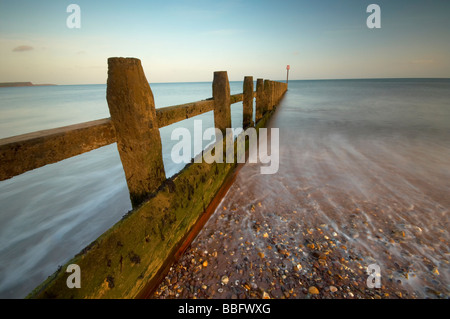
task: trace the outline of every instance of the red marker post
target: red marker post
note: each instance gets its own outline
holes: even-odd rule
[[[290,65],[287,65],[286,69],[287,71],[287,78],[286,83],[288,87],[288,79],[290,67]]]

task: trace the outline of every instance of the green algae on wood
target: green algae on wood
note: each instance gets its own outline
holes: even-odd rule
[[[71,260],[31,293],[27,298],[134,298],[145,285],[155,274],[174,248],[202,214],[205,208],[213,198],[224,180],[235,164],[221,164],[193,163],[184,169],[179,175],[165,183],[151,199],[135,210],[130,213]],[[67,288],[66,281],[69,274],[64,271],[69,264],[77,264],[81,270],[81,288]]]

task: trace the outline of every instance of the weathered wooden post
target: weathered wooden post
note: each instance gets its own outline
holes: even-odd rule
[[[231,120],[230,97],[230,88],[227,73],[227,71],[214,71],[213,86],[214,112],[214,117],[215,127],[220,129],[224,133],[226,132],[226,128],[231,128]]]
[[[275,83],[274,81],[270,81],[271,102],[270,109],[271,110],[275,107],[276,103],[275,102]]]
[[[142,68],[141,60],[133,58],[108,58],[107,100],[113,125],[115,129],[117,138],[117,145],[127,182],[133,207],[137,206],[147,199],[148,195],[157,189],[165,179],[165,174],[162,156],[162,147],[156,115],[153,95]]]
[[[278,105],[281,99],[282,91],[281,87],[281,83],[279,82],[275,82],[276,86],[276,90],[275,88],[276,94],[276,99],[275,104]]]
[[[245,76],[244,78],[243,89],[243,128],[247,128],[248,127],[253,126],[253,77],[251,76]]]
[[[271,111],[273,108],[273,86],[272,81],[268,80],[265,80],[264,83],[264,91],[266,103],[266,109],[267,111]]]
[[[265,107],[264,86],[264,80],[260,78],[261,79],[257,79],[256,90],[256,105],[255,122],[257,123],[263,116],[265,112]]]
[[[278,104],[278,96],[279,98],[278,91],[278,82],[274,81],[272,81],[273,91],[273,107],[275,108]]]

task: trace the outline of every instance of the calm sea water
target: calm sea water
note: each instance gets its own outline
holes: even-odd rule
[[[383,166],[371,167],[362,165],[356,168],[364,175],[368,170],[380,175],[395,164],[401,166],[400,175],[416,175],[449,194],[450,190],[449,151],[450,139],[450,80],[398,80],[289,81],[289,90],[274,120],[280,131],[280,141],[290,141],[280,147],[280,176],[300,176],[309,180],[316,178],[319,171],[305,162],[305,156],[333,155],[341,167],[339,173],[354,172],[355,167],[344,165],[359,156],[361,163],[368,162],[369,156],[386,159]],[[0,183],[0,298],[22,298],[63,264],[115,223],[131,209],[127,187],[116,145],[111,145],[25,173]],[[0,88],[0,138],[108,117],[105,85],[5,88]],[[211,96],[211,83],[171,83],[167,84],[151,84],[157,107],[167,106],[205,99]],[[167,176],[171,176],[182,168],[184,164],[173,164],[170,159],[170,151],[175,142],[169,139],[174,127],[184,126],[192,130],[194,118],[161,129],[164,162]],[[437,202],[435,209],[448,229],[449,201],[438,194],[433,200]],[[374,188],[369,182],[349,174],[346,183],[368,193]],[[232,105],[232,125],[239,128],[242,123],[242,102]],[[408,188],[405,195],[400,184],[380,183],[399,196],[417,196]],[[203,129],[213,126],[213,113],[209,112],[195,118],[203,120]],[[370,146],[374,150],[365,157],[354,151],[355,144]],[[230,82],[231,94],[242,93],[242,82]],[[431,205],[426,211],[433,212]],[[326,146],[321,152],[320,145]]]

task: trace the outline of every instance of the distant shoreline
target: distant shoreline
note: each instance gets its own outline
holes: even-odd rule
[[[23,87],[40,86],[54,86],[57,84],[34,84],[31,82],[2,82],[4,83],[0,83],[0,87]]]

